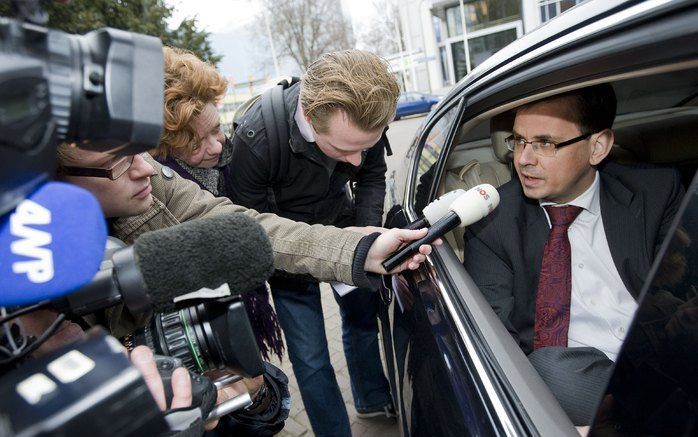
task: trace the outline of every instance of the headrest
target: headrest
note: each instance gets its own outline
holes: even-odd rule
[[[514,122],[515,115],[514,111],[507,111],[493,117],[490,121],[490,132],[493,151],[496,158],[501,162],[507,164],[511,163],[513,159],[512,152],[508,150],[505,141],[505,139],[511,135]]]

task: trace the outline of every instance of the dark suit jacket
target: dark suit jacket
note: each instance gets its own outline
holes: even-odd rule
[[[484,295],[526,354],[532,351],[535,311],[535,298],[543,252],[550,229],[538,200],[525,198],[519,180],[515,178],[500,188],[500,205],[491,215],[467,228],[465,236],[464,265]],[[600,170],[600,207],[604,228],[613,260],[623,282],[631,294],[637,298],[657,252],[679,207],[684,192],[677,171],[670,168],[643,166],[627,166],[608,161]]]

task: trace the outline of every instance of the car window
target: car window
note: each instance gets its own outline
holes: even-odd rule
[[[415,185],[414,194],[412,205],[416,213],[420,215],[422,210],[429,200],[430,191],[436,172],[436,165],[443,150],[458,114],[460,106],[456,105],[449,110],[429,129],[428,133],[424,136],[423,145],[420,150],[415,177]]]

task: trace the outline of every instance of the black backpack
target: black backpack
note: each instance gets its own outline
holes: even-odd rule
[[[280,81],[273,87],[258,95],[254,96],[243,103],[235,112],[233,116],[233,130],[237,129],[239,122],[250,107],[259,100],[261,99],[261,104],[262,118],[271,150],[275,151],[271,157],[271,174],[277,175],[274,181],[278,180],[280,175],[286,174],[288,170],[289,160],[289,147],[280,147],[289,143],[289,135],[288,116],[285,105],[283,95],[283,91],[289,87],[299,82],[301,78],[295,77],[287,77]]]

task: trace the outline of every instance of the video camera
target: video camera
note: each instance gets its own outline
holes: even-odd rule
[[[0,254],[0,272],[27,273],[29,291],[17,301],[15,297],[3,299],[0,303],[15,312],[8,314],[3,310],[0,319],[0,348],[3,352],[0,365],[5,371],[22,364],[0,380],[7,396],[0,412],[0,435],[45,435],[86,426],[80,415],[92,410],[88,399],[100,401],[93,405],[111,405],[103,412],[102,422],[128,416],[130,424],[121,423],[130,431],[119,435],[142,435],[144,428],[150,436],[165,430],[160,413],[152,402],[134,403],[133,393],[147,392],[144,383],[115,377],[132,373],[124,360],[112,361],[121,368],[114,374],[103,358],[114,354],[105,349],[114,339],[104,336],[76,346],[65,353],[79,352],[91,358],[92,366],[99,370],[82,379],[63,380],[48,370],[54,358],[26,363],[21,361],[58,329],[65,313],[39,338],[26,339],[11,319],[52,305],[51,300],[87,284],[97,271],[106,240],[103,217],[90,240],[100,251],[89,252],[90,263],[82,276],[64,272],[72,280],[65,282],[45,280],[60,276],[60,258],[46,264],[44,244],[59,238],[42,228],[38,233],[30,226],[52,224],[58,214],[39,200],[68,189],[50,181],[54,176],[56,147],[61,142],[74,142],[77,147],[123,155],[131,155],[149,150],[158,144],[162,127],[163,77],[163,53],[159,38],[109,28],[99,29],[82,36],[44,28],[48,18],[38,1],[15,1],[11,3],[18,14],[18,19],[0,17],[0,192],[0,243],[11,248],[11,255]],[[231,296],[155,316],[147,327],[126,340],[129,345],[146,344],[157,353],[173,355],[175,365],[182,364],[197,374],[209,369],[232,368],[249,377],[263,373],[263,366],[240,296]],[[29,380],[59,387],[33,397],[26,390]],[[35,257],[39,258],[25,272],[9,257]],[[217,416],[249,404],[252,400],[246,395],[226,410],[218,409]],[[95,427],[92,435],[117,435],[101,427]],[[236,331],[236,342],[225,341],[225,334]],[[12,240],[18,236],[36,240],[27,242]],[[87,209],[99,210],[95,200]],[[139,428],[139,416],[146,427]],[[26,205],[22,215],[15,213]]]
[[[159,38],[108,28],[93,31],[83,36],[69,34],[40,26],[49,20],[38,1],[13,1],[21,16],[17,19],[0,17],[0,149],[3,158],[0,163],[0,216],[8,213],[41,184],[47,182],[53,175],[55,164],[55,150],[59,141],[75,142],[81,147],[124,154],[139,153],[155,147],[159,141],[162,125],[162,107],[152,102],[163,102],[163,61],[162,46]]]

